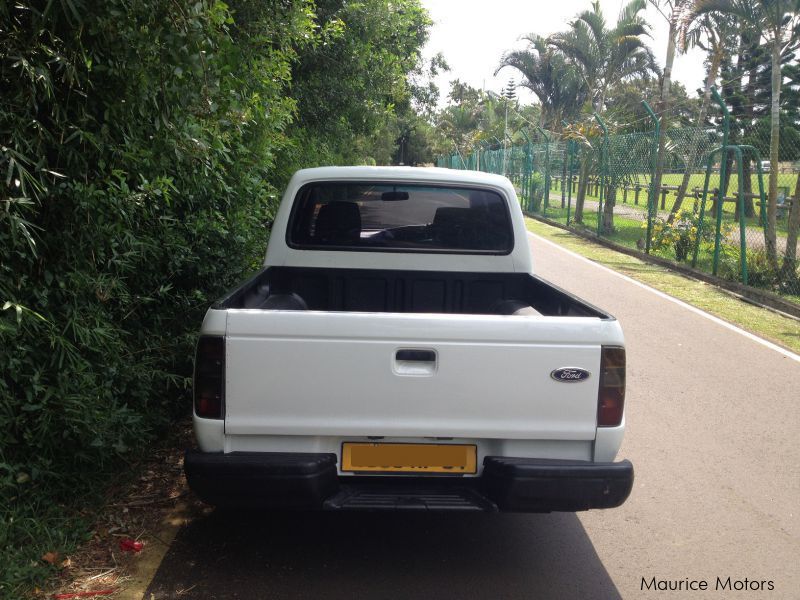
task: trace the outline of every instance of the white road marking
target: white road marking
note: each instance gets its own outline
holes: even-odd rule
[[[647,290],[660,297],[676,304],[688,310],[758,343],[777,352],[794,361],[800,362],[800,355],[794,353],[752,333],[742,329],[707,312],[643,283],[587,258],[541,236],[528,232],[529,236],[552,246],[580,260],[618,277],[632,284]]]

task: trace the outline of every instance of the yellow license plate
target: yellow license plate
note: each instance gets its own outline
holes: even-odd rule
[[[344,443],[342,449],[342,471],[351,472],[385,472],[473,474],[477,472],[476,445],[436,444],[367,443]]]

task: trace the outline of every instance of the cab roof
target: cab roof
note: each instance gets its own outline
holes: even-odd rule
[[[496,187],[506,187],[511,184],[507,178],[499,175],[469,170],[460,170],[430,167],[386,166],[338,166],[334,167],[321,167],[298,170],[294,176],[295,181],[304,183],[313,181],[328,180],[371,180],[443,183],[482,185]]]

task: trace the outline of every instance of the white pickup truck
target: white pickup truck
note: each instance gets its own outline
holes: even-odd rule
[[[189,484],[202,499],[217,506],[274,508],[464,510],[532,512],[571,511],[620,506],[632,491],[633,469],[630,461],[613,462],[624,433],[625,355],[622,329],[613,317],[534,275],[525,223],[513,186],[506,178],[476,172],[394,167],[330,167],[298,171],[290,181],[275,219],[263,270],[208,309],[197,348],[194,379],[194,428],[199,449],[186,452],[185,469]]]

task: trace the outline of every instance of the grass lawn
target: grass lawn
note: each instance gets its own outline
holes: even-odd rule
[[[640,244],[644,244],[646,236],[646,220],[642,220],[615,215],[614,220],[614,232],[610,234],[604,234],[603,238],[631,249],[641,250]],[[705,244],[699,249],[697,267],[710,272],[714,249]],[[544,214],[547,218],[566,225],[566,209],[560,209],[560,202],[555,206],[550,206]],[[588,232],[597,233],[597,212],[584,213],[583,228]],[[675,261],[676,257],[672,247],[660,250],[653,250],[651,253],[662,258]],[[580,226],[571,221],[571,226],[576,227]]]
[[[721,289],[709,284],[681,275],[661,266],[652,264],[593,243],[568,232],[526,217],[526,223],[529,230],[584,256],[704,310],[716,316],[794,351],[800,353],[800,321],[776,313],[744,302]]]
[[[639,204],[635,205],[635,192],[631,188],[627,194],[627,201],[623,202],[624,194],[621,188],[617,193],[617,205],[641,210],[643,220],[646,209],[650,176],[645,174],[631,176],[632,181],[644,186],[639,195]],[[778,177],[779,194],[783,193],[787,198],[793,195],[799,174],[780,173]],[[671,191],[667,193],[662,209],[662,196],[657,197],[659,211],[672,211],[677,195],[675,191]],[[761,227],[759,199],[754,199],[755,216],[746,218],[746,226],[751,227]],[[735,202],[725,202],[723,208],[723,222],[734,223]],[[702,190],[704,182],[704,173],[695,173],[689,179],[688,194],[696,187]],[[682,180],[682,174],[664,174],[662,181],[662,185],[679,186]],[[778,235],[786,236],[787,211],[779,211],[780,217],[777,222]],[[737,194],[738,174],[732,174],[726,196],[733,197]],[[560,206],[561,190],[550,189],[550,203]],[[719,173],[712,173],[709,189],[713,190],[719,186]],[[682,206],[692,210],[695,199],[690,195],[686,196]],[[757,175],[751,175],[753,193],[758,191]],[[711,194],[709,193],[705,208],[708,212],[711,207]],[[587,200],[598,201],[598,197],[587,192]],[[766,195],[768,189],[768,177],[765,173],[764,183]],[[573,207],[577,193],[577,185],[572,197]],[[590,186],[589,191],[595,191]]]
[[[765,260],[764,247],[759,237],[761,231],[748,228],[746,233],[749,279],[750,285],[778,292],[787,300],[800,304],[800,289],[783,290],[779,291],[771,284]],[[645,214],[632,211],[620,214],[623,205],[618,205],[615,210],[613,233],[602,235],[603,238],[625,247],[636,250],[643,250],[646,236],[646,225]],[[727,280],[741,282],[740,252],[738,246],[738,228],[728,223],[730,234],[723,238],[717,275]],[[713,273],[713,242],[707,241],[699,246],[696,268],[707,273]],[[562,224],[567,224],[567,208],[561,209],[559,199],[552,199],[552,203],[542,213],[546,218]],[[576,224],[571,220],[570,227],[581,228],[594,235],[597,231],[597,211],[584,212],[582,225]],[[651,254],[674,262],[678,262],[674,247],[668,246],[651,250]],[[691,250],[688,260],[680,264],[691,265]],[[574,219],[574,206],[572,206],[570,219]],[[713,231],[709,222],[707,231]]]

